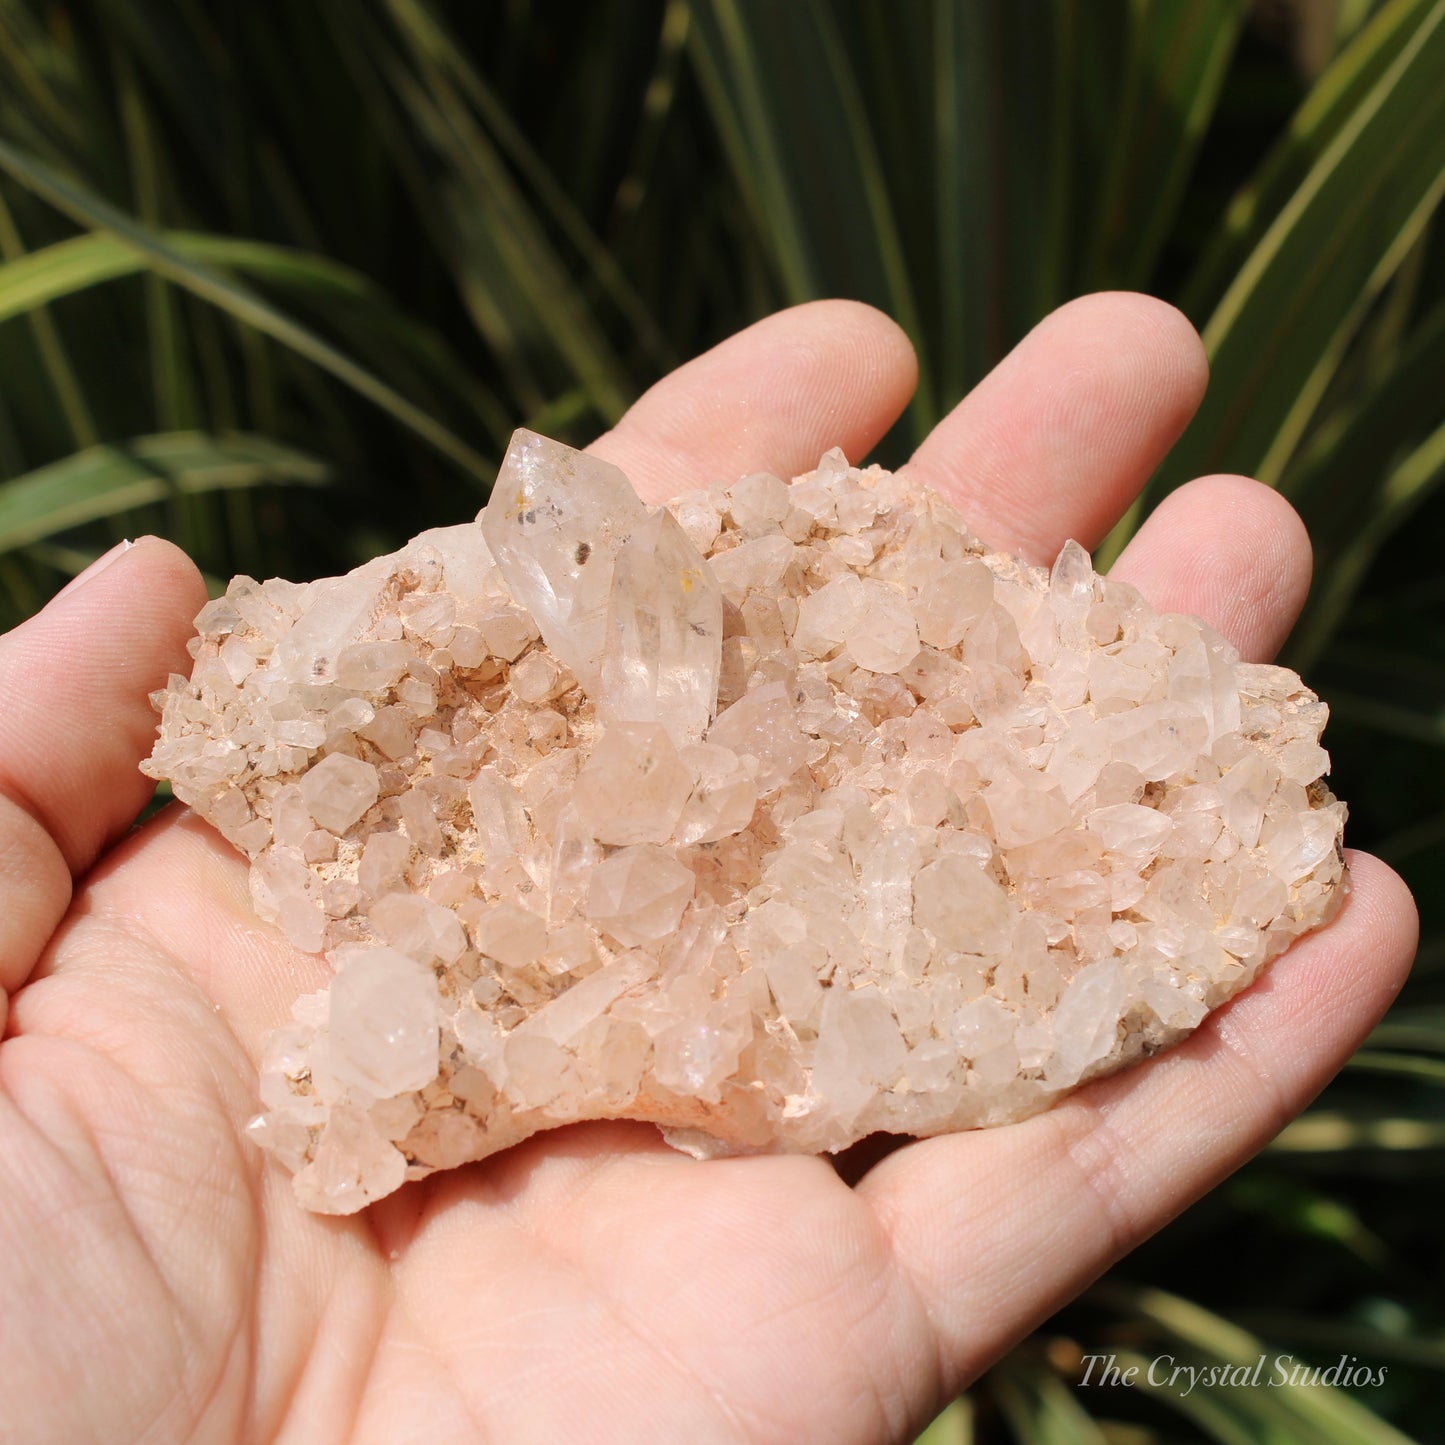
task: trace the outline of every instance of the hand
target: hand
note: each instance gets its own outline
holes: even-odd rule
[[[825,1160],[772,1156],[698,1163],[665,1147],[651,1126],[591,1123],[542,1135],[500,1157],[408,1187],[362,1215],[339,1220],[302,1213],[285,1176],[246,1141],[261,1035],[330,972],[251,916],[243,859],[179,807],[127,835],[147,786],[135,769],[154,732],[146,692],[188,665],[183,645],[203,596],[195,569],[170,545],[150,538],[112,558],[0,644],[0,988],[11,994],[0,1081],[0,1437],[27,1441],[212,1440],[901,1440],[1015,1340],[1257,1150],[1330,1079],[1396,994],[1414,949],[1414,908],[1401,882],[1376,860],[1353,856],[1353,892],[1334,924],[1301,942],[1174,1052],[1084,1090],[1028,1123],[908,1144],[848,1188]],[[1145,297],[1103,294],[1070,304],[1044,322],[925,442],[910,467],[957,502],[982,537],[1046,563],[1068,536],[1095,545],[1186,424],[1206,384],[1201,344],[1177,312]],[[788,311],[752,327],[658,384],[597,447],[655,501],[680,485],[765,469],[789,477],[835,444],[861,459],[907,403],[916,366],[901,332],[864,306],[832,301]],[[1253,660],[1271,656],[1303,603],[1311,563],[1303,527],[1281,497],[1242,478],[1212,477],[1178,490],[1148,520],[1115,568],[1163,607],[1202,614]]]

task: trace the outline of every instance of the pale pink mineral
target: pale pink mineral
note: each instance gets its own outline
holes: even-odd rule
[[[308,1208],[347,1213],[426,1173],[481,1158],[543,1129],[591,1117],[649,1120],[689,1153],[838,1150],[874,1130],[923,1135],[1024,1118],[1080,1083],[1176,1041],[1341,902],[1343,808],[1325,789],[1324,707],[1290,671],[1246,663],[1202,622],[1155,612],[1130,586],[1098,577],[1072,542],[1048,572],[985,549],[945,501],[879,469],[851,470],[837,451],[791,485],[761,474],[649,511],[614,466],[519,431],[479,523],[431,531],[342,578],[301,585],[239,578],[198,617],[194,672],[157,695],[162,735],[147,766],[249,857],[256,912],[336,968],[330,989],[304,998],[266,1044],[255,1138],[289,1168]]]

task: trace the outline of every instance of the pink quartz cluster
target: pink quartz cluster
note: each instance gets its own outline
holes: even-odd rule
[[[987,550],[945,501],[877,468],[854,470],[836,450],[792,484],[757,474],[647,510],[616,467],[525,431],[517,435],[477,523],[432,531],[344,577],[305,584],[239,578],[198,617],[194,672],[157,695],[162,733],[147,767],[250,858],[254,907],[299,949],[327,954],[336,976],[266,1043],[255,1139],[291,1170],[304,1205],[345,1214],[426,1173],[481,1158],[541,1130],[587,1118],[652,1120],[689,1153],[837,1150],[876,1130],[921,1135],[1018,1120],[1092,1078],[1179,1039],[1343,898],[1342,807],[1323,785],[1325,707],[1287,670],[1246,664],[1202,622],[1155,612],[1132,587],[1100,577],[1071,542],[1049,572]]]

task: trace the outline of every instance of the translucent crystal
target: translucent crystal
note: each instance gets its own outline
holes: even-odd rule
[[[1011,936],[1012,912],[1007,894],[976,862],[956,854],[947,855],[921,868],[912,882],[913,920],[948,948],[985,956],[1006,950]]]
[[[722,592],[709,567],[672,514],[662,510],[642,521],[618,553],[614,565],[600,684],[596,697],[599,716],[607,722],[655,722],[665,726],[679,743],[698,740],[706,730],[716,704],[722,640]]]
[[[339,969],[330,993],[328,1068],[338,1081],[379,1099],[424,1089],[438,1073],[438,1005],[434,980],[429,969],[392,948],[356,946],[337,950]]]
[[[795,710],[782,684],[770,681],[753,690],[721,713],[709,733],[708,741],[754,763],[759,792],[769,792],[780,786],[795,774],[807,757],[807,741],[797,724]]]
[[[597,864],[591,872],[587,893],[586,914],[598,929],[628,948],[663,941],[675,930],[695,889],[695,875],[661,847],[636,846],[622,849]]]
[[[702,743],[684,750],[681,758],[691,781],[691,789],[673,834],[677,843],[711,843],[740,832],[751,823],[758,798],[757,785],[735,752],[714,743]]]
[[[597,842],[613,845],[668,842],[695,787],[694,778],[680,757],[669,733],[660,723],[618,723],[610,726],[577,777],[573,803],[579,820]]]
[[[334,754],[323,759],[300,777],[300,792],[311,815],[321,826],[339,834],[351,828],[376,801],[380,792],[376,767],[371,764],[343,754]]]
[[[1203,623],[1155,612],[1130,587],[1095,576],[1084,549],[1068,544],[1048,571],[984,549],[945,503],[878,469],[857,470],[836,450],[791,484],[761,472],[650,513],[610,465],[520,431],[480,523],[431,531],[350,575],[304,585],[239,578],[199,615],[194,670],[161,693],[162,732],[148,765],[250,858],[254,909],[297,948],[325,954],[336,976],[264,1044],[255,1140],[290,1171],[306,1208],[347,1214],[424,1174],[494,1153],[540,1130],[591,1117],[651,1120],[688,1152],[840,1149],[873,1130],[921,1134],[1008,1122],[1183,1036],[1299,935],[1327,920],[1343,898],[1342,808],[1323,785],[1325,708],[1285,669],[1244,663]]]
[[[850,621],[844,636],[844,643],[849,656],[859,667],[885,674],[898,672],[917,656],[919,645],[918,626],[902,589],[885,582],[868,579],[863,581],[858,609]]]
[[[516,601],[533,616],[550,650],[595,694],[600,673],[613,569],[619,550],[648,515],[622,472],[612,465],[525,430],[516,433],[481,519],[483,533]]]

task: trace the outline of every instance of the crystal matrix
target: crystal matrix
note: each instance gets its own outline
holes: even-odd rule
[[[1324,789],[1323,706],[1287,670],[1246,664],[1201,622],[1154,612],[1130,586],[1098,577],[1072,542],[1047,571],[986,550],[944,501],[876,468],[859,472],[835,452],[791,485],[761,474],[649,511],[613,466],[520,431],[479,523],[432,531],[345,577],[301,585],[238,579],[198,617],[194,673],[161,692],[162,734],[148,766],[250,858],[255,910],[336,968],[330,989],[304,998],[266,1044],[255,1138],[295,1172],[298,1195],[311,1209],[347,1213],[426,1173],[485,1156],[543,1129],[588,1117],[651,1120],[689,1153],[836,1150],[877,1129],[920,1135],[1024,1118],[1080,1083],[1177,1040],[1341,901],[1343,807]]]

